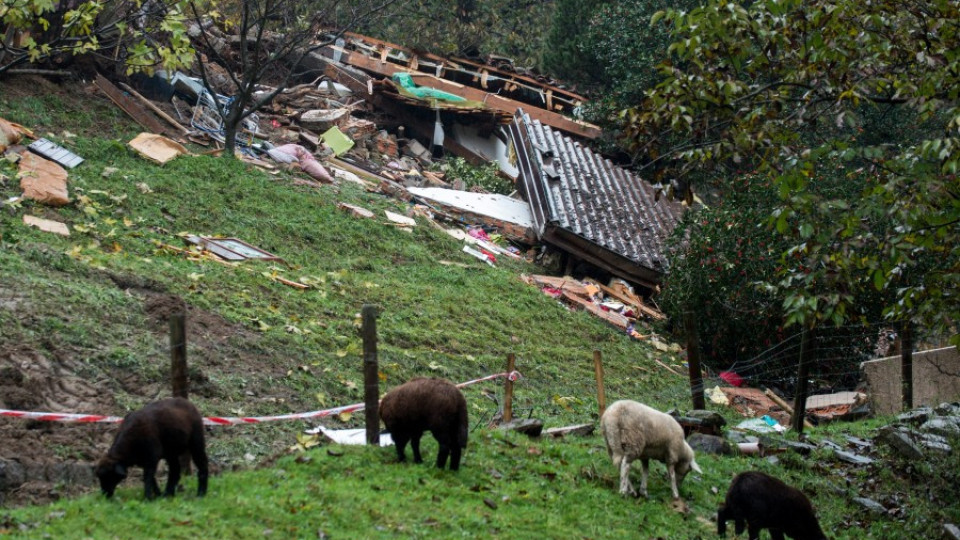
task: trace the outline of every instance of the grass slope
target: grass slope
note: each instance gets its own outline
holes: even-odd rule
[[[570,312],[517,277],[537,268],[505,259],[492,269],[462,253],[458,242],[422,222],[412,233],[388,224],[382,211],[404,212],[407,205],[348,183],[319,189],[295,185],[291,173],[270,175],[238,162],[200,155],[181,157],[161,167],[139,158],[126,144],[138,131],[96,92],[78,96],[50,86],[32,94],[0,85],[0,116],[21,123],[67,146],[87,161],[70,173],[71,205],[56,209],[28,202],[0,210],[0,350],[27,349],[56,361],[108,397],[108,409],[83,412],[120,414],[167,393],[168,336],[147,307],[157,298],[182,298],[198,326],[218,329],[189,342],[193,399],[207,415],[259,415],[312,410],[362,401],[361,346],[357,319],[363,304],[377,304],[382,390],[418,375],[439,375],[458,382],[502,371],[507,353],[515,353],[524,379],[516,386],[515,413],[544,419],[550,427],[597,420],[592,351],[602,352],[609,400],[631,397],[661,408],[688,407],[687,382],[656,363],[678,364],[673,356],[632,340],[588,315]],[[210,454],[224,472],[212,478],[210,496],[196,500],[192,477],[181,497],[149,503],[141,501],[141,486],[132,478],[111,502],[93,495],[0,513],[0,534],[37,538],[260,538],[456,537],[551,538],[707,538],[716,534],[712,516],[734,472],[760,467],[810,492],[833,538],[921,538],[935,533],[943,520],[960,519],[957,510],[942,505],[936,464],[897,467],[873,491],[899,494],[910,514],[871,518],[849,501],[880,470],[840,471],[828,455],[809,459],[783,454],[780,466],[755,458],[698,458],[706,474],[683,485],[689,508],[682,513],[671,503],[662,465],[653,465],[650,501],[623,500],[615,493],[615,474],[598,435],[555,441],[491,432],[484,427],[496,411],[500,383],[486,383],[465,389],[471,409],[472,440],[459,474],[437,471],[427,465],[395,465],[392,449],[321,447],[255,470],[227,472],[291,446],[307,423],[295,422],[213,429],[209,439]],[[282,257],[288,264],[253,262],[230,266],[176,254],[161,245],[182,246],[179,233],[234,236]],[[68,222],[74,234],[65,238],[23,226],[24,213]],[[0,200],[20,194],[12,166],[1,168]],[[375,220],[353,218],[336,206],[342,201],[375,210]],[[333,427],[360,427],[359,416],[324,420]],[[102,447],[60,452],[93,460]],[[311,285],[308,290],[293,289],[275,280],[276,275]],[[427,463],[437,450],[429,436],[424,444]]]

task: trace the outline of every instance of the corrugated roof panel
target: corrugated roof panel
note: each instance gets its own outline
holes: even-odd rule
[[[627,277],[650,283],[656,283],[667,267],[665,241],[683,213],[683,205],[665,198],[656,199],[653,187],[631,172],[614,164],[576,141],[518,111],[509,130],[517,150],[521,187],[531,206],[539,236],[554,234],[555,240],[581,257],[620,276],[633,265],[637,266],[636,274]]]

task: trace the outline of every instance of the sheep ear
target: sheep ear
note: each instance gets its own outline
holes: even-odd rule
[[[691,467],[695,472],[699,474],[703,474],[703,472],[696,462],[695,460],[691,462]]]

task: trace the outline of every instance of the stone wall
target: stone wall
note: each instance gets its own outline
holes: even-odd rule
[[[956,401],[960,396],[960,356],[955,346],[933,350],[913,352],[913,406],[935,406],[943,402]],[[899,355],[861,363],[862,376],[868,387],[868,397],[873,412],[877,415],[892,415],[902,411],[901,387],[901,364]]]

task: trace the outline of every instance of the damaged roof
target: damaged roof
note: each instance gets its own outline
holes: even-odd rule
[[[531,206],[536,232],[540,239],[627,280],[652,288],[656,287],[667,269],[665,242],[682,215],[683,206],[662,196],[657,200],[654,188],[635,174],[614,164],[581,144],[534,119],[520,109],[515,115],[510,130],[518,161],[520,190]]]

